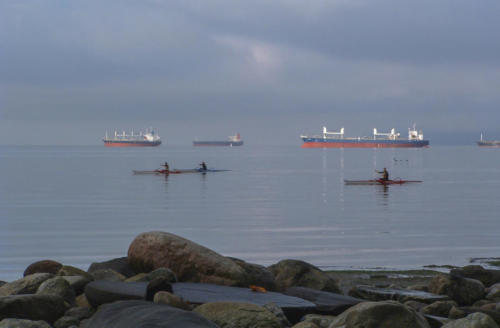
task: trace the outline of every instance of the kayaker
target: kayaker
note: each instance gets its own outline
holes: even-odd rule
[[[169,173],[169,164],[166,162],[162,165],[165,169],[166,173]]]
[[[205,162],[204,161],[199,165],[201,166],[201,170],[203,171],[207,171],[207,166]]]
[[[377,171],[377,173],[381,174],[381,178],[380,179],[384,181],[388,181],[389,179],[389,174],[386,168],[384,168],[383,171]]]

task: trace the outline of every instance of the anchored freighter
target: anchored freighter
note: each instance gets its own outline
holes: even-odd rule
[[[212,141],[199,141],[197,140],[193,141],[193,146],[231,146],[229,147],[236,146],[241,146],[243,145],[243,141],[242,141],[239,133],[231,137],[229,135],[228,140]]]
[[[477,145],[481,147],[500,147],[500,140],[483,140],[483,136],[482,133],[479,141],[477,141]]]
[[[114,132],[114,136],[109,137],[107,131],[103,139],[104,145],[108,147],[136,147],[159,146],[161,143],[161,139],[155,132],[151,127],[143,133],[142,131],[138,133],[134,134],[133,130],[130,134],[127,134],[123,131],[122,133]]]
[[[396,133],[394,128],[388,133],[379,133],[375,127],[373,131],[373,138],[365,137],[344,137],[344,128],[342,127],[339,132],[329,132],[326,127],[323,127],[323,135],[310,136],[302,135],[300,136],[304,143],[303,142],[302,148],[396,148],[429,147],[429,140],[424,140],[422,131],[417,131],[414,125],[413,129],[408,129],[408,138],[401,138],[400,133]]]

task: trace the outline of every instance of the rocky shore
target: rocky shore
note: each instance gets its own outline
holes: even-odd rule
[[[308,328],[500,328],[500,270],[486,269],[478,265],[456,268],[445,274],[430,270],[409,272],[325,271],[303,261],[286,259],[267,267],[224,256],[196,243],[170,233],[154,231],[140,234],[131,243],[126,257],[91,264],[86,271],[51,260],[42,260],[27,266],[23,278],[10,282],[0,282],[0,328],[114,328],[167,327],[198,328],[208,327],[247,328],[279,328],[283,327]]]

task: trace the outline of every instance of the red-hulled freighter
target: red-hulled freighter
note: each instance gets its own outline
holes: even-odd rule
[[[408,138],[401,138],[400,133],[396,133],[394,128],[388,133],[379,133],[375,127],[373,133],[373,138],[365,137],[344,137],[344,128],[342,127],[339,132],[329,132],[326,127],[323,127],[323,134],[318,136],[310,136],[300,135],[303,142],[302,148],[395,148],[399,147],[403,148],[422,147],[429,147],[429,140],[424,140],[422,131],[417,131],[414,125],[413,129],[408,129]]]
[[[114,136],[108,137],[107,131],[103,141],[105,146],[110,147],[137,147],[160,146],[161,142],[160,138],[151,127],[144,132],[140,132],[135,135],[133,131],[129,134],[122,132],[121,134],[116,131],[114,132]]]

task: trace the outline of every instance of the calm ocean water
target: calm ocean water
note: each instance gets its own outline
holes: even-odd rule
[[[163,145],[157,148],[106,148],[102,146],[56,147],[29,146],[17,147],[0,146],[0,280],[10,281],[19,278],[30,263],[43,259],[52,259],[84,269],[92,262],[125,256],[130,242],[141,232],[159,230],[175,233],[223,254],[266,265],[288,258],[301,259],[324,268],[418,268],[430,264],[465,265],[471,257],[500,256],[500,200],[500,149],[483,149],[473,146],[452,147],[436,146],[426,149],[302,149],[298,146],[268,147],[199,148]],[[232,169],[228,172],[168,176],[132,175],[132,169],[154,169],[167,160],[172,168],[193,168],[204,159],[211,168]],[[343,179],[372,179],[375,170],[387,167],[392,177],[423,180],[422,184],[384,187],[378,186],[344,186]]]

